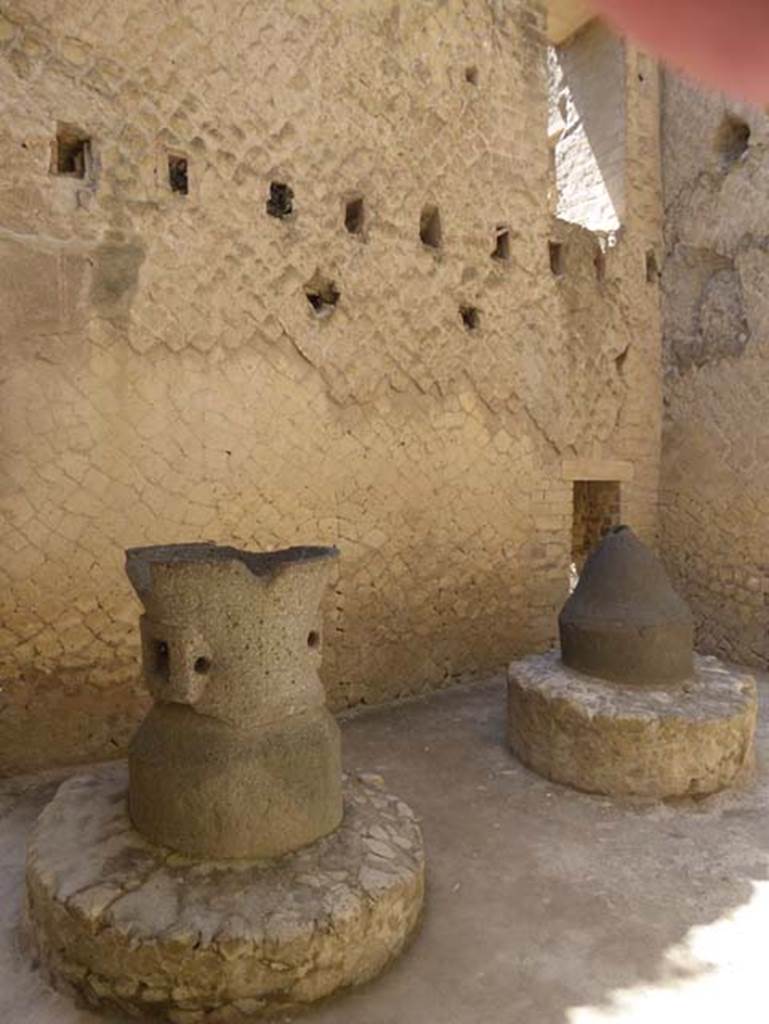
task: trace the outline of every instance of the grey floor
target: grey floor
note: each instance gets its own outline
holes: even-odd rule
[[[424,923],[411,948],[385,975],[363,988],[307,1012],[301,1019],[309,1024],[663,1024],[769,1023],[766,976],[769,972],[769,764],[765,754],[769,729],[769,687],[761,680],[763,707],[758,740],[758,776],[741,790],[704,800],[642,807],[579,794],[539,779],[518,764],[504,746],[504,685],[499,679],[352,716],[343,723],[347,767],[382,773],[388,787],[410,802],[421,818],[428,854],[429,885]],[[50,991],[19,950],[17,928],[26,835],[37,813],[54,792],[60,776],[36,776],[0,782],[0,1024],[91,1024],[101,1019]]]

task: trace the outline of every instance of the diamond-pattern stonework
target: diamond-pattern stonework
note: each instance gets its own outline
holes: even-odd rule
[[[124,592],[120,553],[126,546],[209,539],[262,550],[306,542],[338,545],[344,557],[325,606],[324,680],[332,707],[386,699],[494,668],[551,638],[568,579],[572,490],[562,471],[564,459],[623,459],[633,470],[623,484],[622,514],[642,535],[653,536],[658,453],[656,293],[642,281],[644,252],[657,240],[656,85],[649,74],[641,92],[628,49],[627,224],[599,283],[589,234],[552,220],[548,172],[543,11],[521,0],[391,4],[370,0],[269,0],[223,16],[220,4],[9,0],[0,21],[0,91],[7,114],[0,125],[0,325],[6,340],[3,376],[4,479],[0,507],[5,557],[2,565],[0,769],[85,760],[121,752],[141,712],[135,601]],[[83,177],[52,173],[52,147],[60,124],[89,138],[89,160]],[[304,291],[316,274],[340,293],[330,315],[317,316]],[[419,241],[420,212],[430,204],[440,209],[440,249]],[[292,189],[291,213],[277,218],[265,212],[273,181]],[[345,229],[346,203],[360,196],[365,202],[365,229],[358,235]],[[556,280],[548,267],[548,240],[563,240],[565,274]],[[168,157],[187,161],[186,193],[171,190]],[[499,224],[510,225],[508,260],[491,259]],[[478,329],[468,332],[456,312],[461,306],[478,309]]]

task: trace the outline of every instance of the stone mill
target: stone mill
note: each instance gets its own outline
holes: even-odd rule
[[[146,610],[141,620],[143,671],[154,702],[132,741],[127,765],[66,781],[38,820],[28,852],[26,923],[31,942],[51,979],[95,1005],[164,1018],[178,1024],[218,1024],[299,1007],[344,987],[369,980],[399,953],[417,922],[423,898],[424,864],[420,830],[408,806],[382,789],[378,776],[344,777],[341,771],[339,729],[327,709],[318,673],[323,643],[319,605],[337,550],[306,546],[262,554],[199,543],[132,549],[127,552],[127,573]]]
[[[658,558],[625,526],[610,529],[587,561],[577,585],[559,615],[560,651],[528,656],[511,663],[508,674],[508,741],[523,763],[548,778],[586,791],[616,795],[655,797],[702,795],[730,786],[752,762],[756,714],[756,687],[752,676],[713,657],[698,656],[693,652],[694,625],[688,607],[673,589]]]

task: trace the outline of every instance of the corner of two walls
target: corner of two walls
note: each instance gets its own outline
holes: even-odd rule
[[[571,381],[593,430],[580,424],[563,446],[563,477],[575,482],[574,500],[578,506],[590,498],[583,485],[595,481],[593,511],[579,513],[600,522],[606,497],[602,483],[611,483],[620,494],[619,517],[655,546],[658,539],[657,500],[661,411],[661,345],[659,268],[662,260],[662,222],[659,141],[659,72],[655,61],[613,36],[600,22],[593,21],[549,53],[549,137],[551,153],[551,241],[558,247],[560,308],[575,361]],[[574,550],[574,562],[578,562],[582,552]]]

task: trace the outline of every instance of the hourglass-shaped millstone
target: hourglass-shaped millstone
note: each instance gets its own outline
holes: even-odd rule
[[[119,1015],[201,1024],[289,1014],[339,990],[372,980],[401,951],[418,922],[424,894],[424,851],[417,817],[401,799],[386,792],[378,775],[341,776],[338,727],[326,709],[317,670],[320,659],[319,601],[336,549],[307,547],[259,555],[211,544],[192,544],[129,550],[126,568],[146,610],[141,622],[145,677],[155,702],[130,745],[128,770],[120,763],[66,781],[39,818],[30,838],[26,876],[26,919],[29,944],[53,983]]]
[[[321,547],[299,547],[268,553],[253,553],[206,543],[130,548],[125,569],[146,610],[140,621],[144,676],[155,703],[137,731],[129,749],[129,810],[134,826],[151,841],[201,859],[271,857],[297,849],[334,830],[342,819],[340,744],[338,727],[326,707],[318,672],[321,656],[320,601],[337,549]]]

